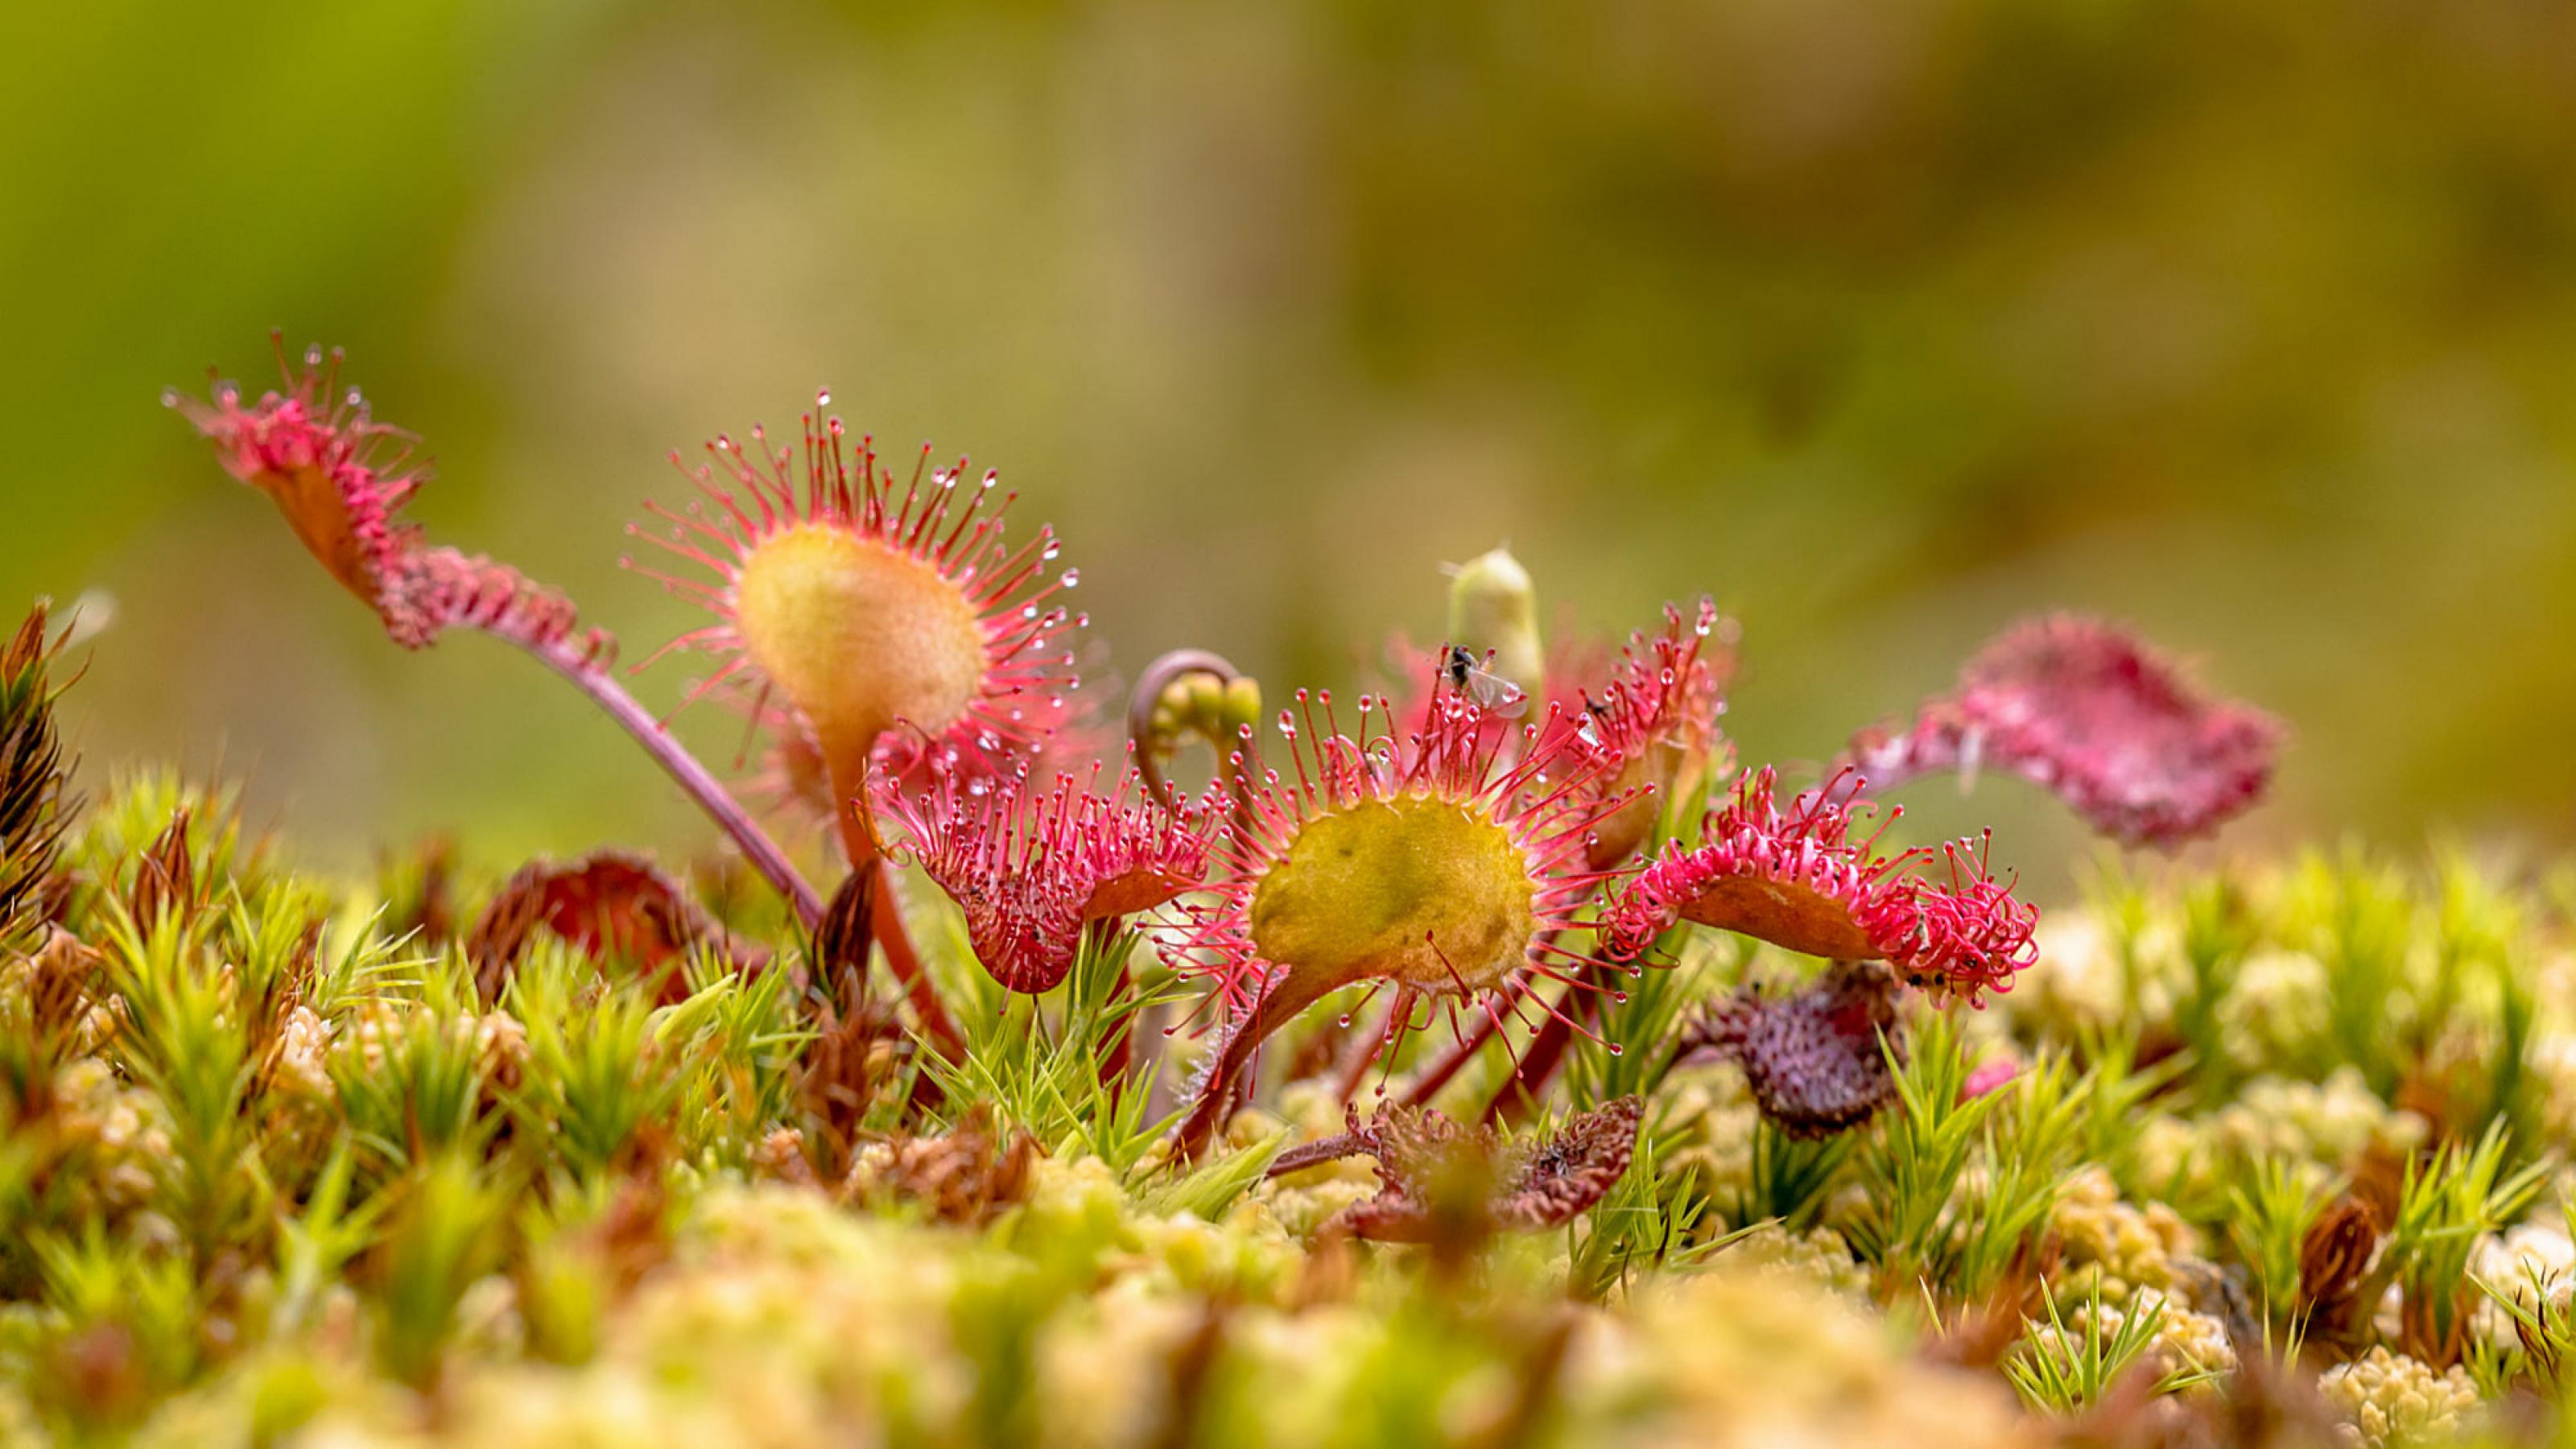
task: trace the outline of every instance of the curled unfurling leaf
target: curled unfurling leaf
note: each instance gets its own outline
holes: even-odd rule
[[[1127,717],[1128,738],[1149,794],[1179,809],[1187,795],[1169,783],[1163,770],[1177,750],[1192,736],[1207,741],[1217,756],[1221,776],[1232,769],[1228,759],[1245,729],[1255,724],[1260,714],[1260,684],[1220,655],[1205,650],[1183,649],[1168,652],[1148,664],[1131,692]]]

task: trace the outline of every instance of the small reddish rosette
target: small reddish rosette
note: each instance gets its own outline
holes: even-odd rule
[[[1711,1010],[1695,1031],[1695,1044],[1741,1065],[1760,1113],[1792,1138],[1827,1137],[1865,1123],[1897,1096],[1889,1053],[1902,1050],[1897,1007],[1898,984],[1886,966],[1869,960],[1837,962],[1813,983],[1785,995],[1747,986]]]

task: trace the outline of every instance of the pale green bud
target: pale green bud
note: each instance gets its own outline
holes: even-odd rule
[[[1506,547],[1497,547],[1458,567],[1452,578],[1449,613],[1449,641],[1479,656],[1492,651],[1491,670],[1533,698],[1542,696],[1544,684],[1544,653],[1538,624],[1535,590],[1530,574]]]

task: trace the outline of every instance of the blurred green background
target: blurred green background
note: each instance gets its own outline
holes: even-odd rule
[[[1105,682],[1185,642],[1229,651],[1271,684],[1352,684],[1388,629],[1437,635],[1442,563],[1509,539],[1541,578],[1547,612],[1623,633],[1670,598],[1711,590],[1745,623],[1746,662],[1730,721],[1749,759],[1811,757],[1944,682],[1967,649],[2021,612],[2061,604],[2125,616],[2296,727],[2277,802],[2232,843],[2354,831],[2410,845],[2432,827],[2555,842],[2576,818],[2576,8],[2530,0],[1920,0],[979,4],[279,3],[239,7],[92,0],[20,15],[0,59],[0,404],[14,448],[0,595],[110,590],[122,607],[74,711],[90,763],[163,756],[248,777],[255,814],[329,861],[444,828],[485,861],[622,839],[681,853],[707,836],[640,755],[525,659],[470,635],[403,656],[155,401],[165,383],[269,378],[266,330],[342,344],[382,416],[423,433],[440,475],[416,509],[435,535],[564,585],[638,657],[693,615],[615,565],[639,499],[678,493],[663,453],[758,418],[786,425],[821,383],[858,426],[998,466],[1081,567]],[[2059,881],[2080,833],[2019,785],[1916,789],[1932,827],[2002,826],[1998,858]],[[681,726],[728,758],[738,731],[712,709]],[[664,665],[637,688],[667,706],[689,671]]]

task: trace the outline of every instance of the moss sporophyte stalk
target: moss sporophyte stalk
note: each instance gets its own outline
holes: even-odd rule
[[[708,614],[632,670],[563,595],[403,520],[426,467],[318,350],[283,362],[277,389],[173,401],[334,584],[413,650],[470,630],[512,643],[595,703],[709,816],[730,850],[683,866],[615,846],[486,872],[465,819],[452,846],[393,853],[372,886],[297,878],[215,789],[144,773],[76,801],[52,709],[77,668],[42,610],[0,650],[0,1148],[0,1432],[259,1442],[565,1438],[613,1419],[773,1440],[1398,1443],[2223,1442],[2250,1421],[2367,1443],[2510,1428],[2487,1405],[2560,1394],[2576,1253],[2542,1190],[2576,1141],[2565,983],[2571,896],[2451,859],[2427,882],[2366,856],[2153,868],[2109,855],[2090,903],[2042,914],[2021,896],[2011,838],[1913,839],[1896,788],[1933,773],[2049,792],[2121,849],[2207,839],[2265,793],[2285,731],[2112,622],[2060,615],[2010,625],[1914,714],[1786,763],[1741,767],[1723,724],[1742,638],[1711,597],[1688,593],[1624,637],[1542,629],[1538,573],[1503,548],[1450,569],[1445,640],[1397,647],[1384,689],[1272,688],[1205,646],[1143,662],[1122,702],[1085,709],[1071,571],[991,474],[921,452],[893,464],[818,398],[790,433],[719,436],[633,534],[633,569]],[[671,653],[707,666],[659,709],[712,700],[766,738],[761,762],[729,780],[693,755],[624,681]]]

